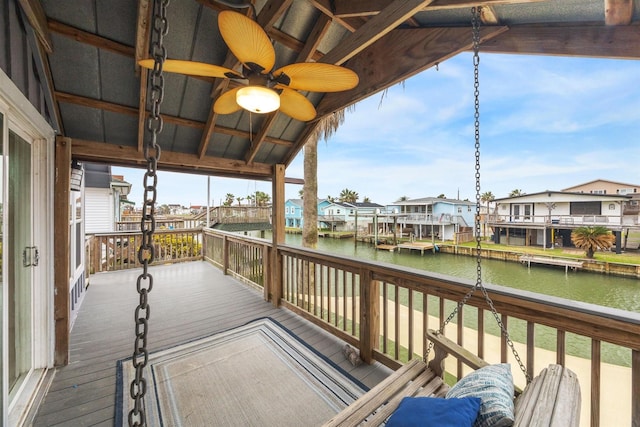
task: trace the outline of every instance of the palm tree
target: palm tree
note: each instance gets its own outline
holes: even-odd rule
[[[396,201],[397,202],[401,202],[409,200],[408,196],[403,196],[399,197]]]
[[[371,201],[369,197],[367,196],[366,195],[363,199],[363,202],[366,203],[370,203]]]
[[[255,194],[255,201],[257,206],[266,206],[270,203],[271,199],[270,195],[266,193],[261,191],[257,191]]]
[[[227,193],[225,196],[225,200],[223,204],[223,206],[230,206],[232,205],[234,200],[235,200],[235,195],[231,193]]]
[[[340,202],[353,203],[357,202],[357,201],[359,197],[358,193],[353,190],[348,189],[347,187],[340,192],[339,199]]]
[[[509,197],[516,197],[521,196],[527,194],[520,189],[514,189],[509,193]]]
[[[491,191],[487,191],[487,192],[482,193],[480,197],[480,201],[487,204],[487,212],[489,209],[489,205],[494,199],[495,201],[495,197]]]
[[[237,199],[236,200],[238,204],[238,206],[241,206],[241,202],[245,199],[244,198],[239,196],[235,198]]]
[[[606,227],[599,226],[590,227],[586,226],[574,229],[571,234],[571,242],[577,247],[586,251],[586,256],[591,259],[594,258],[594,254],[597,249],[606,250],[610,249],[615,244],[615,237]]]

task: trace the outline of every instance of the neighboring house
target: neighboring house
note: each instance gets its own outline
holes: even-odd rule
[[[190,209],[183,206],[179,204],[169,204],[168,206],[170,215],[189,215],[192,213]],[[206,208],[205,211],[206,213]]]
[[[551,247],[554,246],[572,246],[570,237],[572,229],[582,226],[602,225],[606,227],[616,234],[616,248],[620,249],[621,230],[627,227],[623,222],[623,206],[632,197],[627,195],[584,193],[556,191],[546,191],[510,198],[495,199],[496,211],[487,217],[487,225],[493,229],[493,238],[495,243],[514,245]]]
[[[600,179],[598,179],[560,190],[566,192],[615,195],[626,195],[631,197],[630,200],[626,201],[623,207],[623,215],[631,215],[636,216],[635,223],[639,223],[637,217],[640,212],[640,184],[634,184],[624,183]]]
[[[196,205],[191,205],[189,209],[191,214],[196,215],[206,212],[207,208],[206,206]]]
[[[410,233],[418,238],[431,237],[441,240],[454,240],[457,233],[469,232],[473,229],[475,210],[475,203],[462,200],[430,197],[402,201],[386,206],[387,215],[384,220],[387,224],[395,223],[401,228],[402,232]]]
[[[303,210],[303,199],[289,199],[285,201],[285,227],[302,229],[304,221]],[[326,207],[332,203],[325,199],[318,199],[318,203],[317,207],[318,213],[318,221],[320,225],[320,219]]]
[[[112,232],[116,230],[116,223],[121,220],[123,210],[128,203],[124,202],[131,189],[131,184],[125,181],[122,176],[115,176],[111,174],[111,166],[107,165],[90,163],[84,163],[84,190],[85,212],[85,234],[92,234],[106,232]]]

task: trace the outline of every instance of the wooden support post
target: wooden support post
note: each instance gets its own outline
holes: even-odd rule
[[[362,269],[360,273],[360,299],[361,303],[360,324],[360,355],[364,362],[370,364],[374,363],[373,350],[379,348],[380,326],[380,282],[372,279],[372,272],[369,270]]]
[[[229,259],[229,245],[228,238],[227,236],[223,236],[222,249],[222,271],[224,275],[228,275]]]
[[[271,279],[270,285],[272,302],[275,307],[279,306],[282,293],[282,259],[279,254],[278,245],[283,244],[285,240],[285,220],[284,216],[285,194],[285,165],[274,165],[272,183],[272,230]]]
[[[69,303],[70,251],[68,242],[70,237],[69,222],[70,190],[71,148],[71,138],[56,137],[55,160],[54,206],[54,239],[55,243],[54,260],[54,319],[55,339],[54,366],[66,366],[69,361],[70,308]]]
[[[632,350],[632,392],[631,396],[632,408],[632,427],[640,427],[640,350]]]

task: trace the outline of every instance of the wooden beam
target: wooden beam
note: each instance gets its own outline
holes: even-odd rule
[[[149,0],[138,0],[138,9],[136,31],[135,60],[135,69],[140,78],[139,91],[138,116],[138,124],[137,141],[138,149],[141,153],[144,147],[145,125],[147,94],[147,84],[148,70],[139,66],[138,62],[146,57],[149,51],[152,7]]]
[[[272,165],[255,162],[248,166],[243,160],[238,160],[206,157],[202,160],[195,154],[180,153],[163,150],[157,168],[165,170],[187,172],[195,174],[204,174],[222,176],[245,177],[249,179],[270,180],[272,171]],[[127,166],[143,166],[146,162],[142,153],[138,152],[137,147],[127,146],[77,139],[72,139],[72,153],[73,157],[83,161],[92,161]]]
[[[374,94],[421,72],[458,54],[471,48],[472,44],[471,29],[462,27],[446,27],[439,28],[399,29],[393,31],[370,47],[362,54],[351,60],[345,65],[357,73],[360,77],[360,81],[357,87],[349,91],[326,94],[317,107],[319,117],[323,117]],[[507,31],[508,27],[482,27],[481,32],[481,40],[491,39]]]
[[[276,110],[275,112],[268,114],[263,122],[261,127],[258,133],[254,137],[250,144],[249,148],[245,155],[245,161],[250,164],[254,159],[259,150],[262,146],[266,138],[267,134],[272,128],[279,113]]]
[[[429,11],[455,9],[477,7],[489,7],[497,5],[520,4],[525,3],[548,2],[552,0],[435,0],[424,9]]]
[[[285,166],[281,164],[273,165],[272,178],[272,236],[271,279],[271,297],[273,305],[277,308],[280,304],[280,299],[282,295],[282,259],[279,255],[278,246],[285,243],[285,217],[284,213],[285,199]]]
[[[360,16],[375,16],[391,4],[394,0],[334,0],[335,8],[335,16],[340,18]],[[541,2],[550,0],[435,0],[423,8],[428,11],[438,10],[468,8],[480,6],[485,7],[490,7],[496,5]]]
[[[605,10],[605,21],[606,25],[627,25],[631,24],[633,15],[633,0],[604,0]]]
[[[548,55],[594,57],[621,59],[640,59],[640,25],[614,26],[579,24],[533,25],[512,26],[509,31],[489,41],[483,42],[480,48],[482,52],[501,53],[512,53],[534,55]]]
[[[264,29],[271,28],[275,23],[287,10],[291,4],[293,0],[271,0],[267,1],[256,18],[256,22]]]
[[[48,26],[51,31],[73,39],[81,43],[87,44],[91,46],[125,56],[134,57],[136,52],[134,47],[108,39],[63,23],[53,20],[48,20]]]
[[[49,54],[53,53],[53,45],[50,33],[48,29],[46,16],[39,0],[19,0],[19,3],[38,39],[42,45],[45,51]]]
[[[428,5],[433,0],[396,0],[367,22],[355,32],[347,37],[333,49],[324,56],[320,61],[326,63],[341,65],[351,58],[355,56],[397,27],[400,24]]]
[[[54,329],[55,337],[54,366],[66,366],[69,362],[70,307],[69,303],[70,251],[68,243],[69,239],[70,173],[72,157],[71,152],[71,142],[70,138],[56,137],[55,160],[54,205],[54,241],[61,243],[56,245],[54,256],[54,263],[55,267],[54,280]]]

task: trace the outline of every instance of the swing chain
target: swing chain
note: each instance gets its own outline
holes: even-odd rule
[[[457,304],[454,309],[445,320],[438,331],[440,334],[444,334],[444,329],[474,294],[476,290],[480,289],[505,339],[506,343],[513,353],[514,357],[525,376],[527,384],[531,383],[531,378],[518,353],[510,336],[482,282],[482,274],[481,261],[482,255],[480,213],[481,194],[480,175],[480,133],[479,74],[480,16],[480,7],[472,7],[472,32],[474,76],[474,117],[475,159],[475,183],[476,199],[474,228],[476,243],[476,281],[474,285]],[[430,341],[423,359],[426,363],[434,342]]]
[[[144,156],[147,163],[147,168],[143,182],[144,189],[142,215],[140,225],[142,236],[142,241],[137,255],[143,269],[136,282],[136,286],[139,297],[139,303],[135,310],[135,339],[132,363],[135,370],[135,375],[130,386],[130,395],[134,402],[133,406],[128,415],[128,426],[146,426],[144,399],[147,389],[147,383],[144,377],[144,370],[148,361],[147,338],[150,309],[148,302],[148,294],[153,288],[153,277],[148,271],[149,265],[155,260],[155,249],[153,243],[153,236],[156,224],[155,215],[155,208],[157,189],[157,166],[161,153],[161,149],[157,142],[157,138],[163,127],[163,120],[160,114],[160,108],[164,95],[164,88],[163,65],[167,56],[164,44],[164,37],[168,31],[166,12],[169,0],[161,0],[155,4],[156,8],[153,25],[154,39],[151,49],[151,54],[154,59],[154,67],[150,73],[150,97],[152,105],[150,114],[147,120],[147,128],[150,134],[144,147]]]

